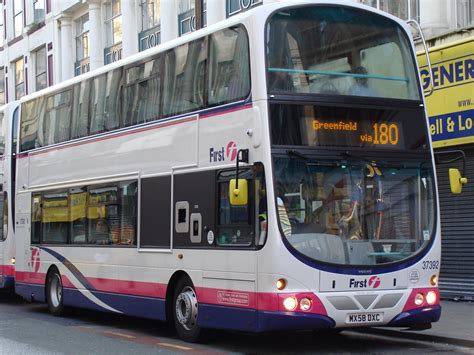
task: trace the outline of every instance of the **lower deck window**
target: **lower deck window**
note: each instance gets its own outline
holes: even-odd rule
[[[132,181],[74,188],[63,190],[48,191],[32,194],[32,227],[31,240],[32,244],[81,244],[104,245],[122,245],[127,246],[136,245],[137,217],[137,181]]]

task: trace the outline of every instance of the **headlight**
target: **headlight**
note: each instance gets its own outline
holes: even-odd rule
[[[429,291],[426,296],[426,302],[430,305],[432,305],[436,303],[437,301],[437,296],[435,291]]]
[[[298,304],[297,300],[295,297],[291,296],[284,299],[283,304],[284,308],[288,311],[293,311],[297,308],[297,304]]]
[[[300,309],[303,311],[309,311],[311,307],[312,303],[311,299],[307,298],[302,298],[300,301]]]
[[[420,306],[424,303],[424,297],[422,293],[418,293],[415,297],[414,301],[415,305]]]

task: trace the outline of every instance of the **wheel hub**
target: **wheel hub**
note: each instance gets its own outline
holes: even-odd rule
[[[177,320],[185,329],[189,331],[196,325],[197,315],[198,310],[197,307],[197,299],[195,293],[193,289],[189,287],[185,287],[178,296],[176,300],[176,307],[175,311]]]

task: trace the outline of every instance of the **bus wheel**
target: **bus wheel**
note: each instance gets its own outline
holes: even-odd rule
[[[54,269],[48,274],[47,281],[47,291],[46,293],[48,306],[50,313],[55,316],[59,316],[63,314],[64,310],[63,299],[63,288],[62,284],[61,277],[58,270]]]
[[[198,304],[195,290],[190,279],[187,277],[182,277],[177,283],[174,291],[173,304],[173,316],[175,327],[180,338],[189,342],[195,342],[200,341],[202,330],[197,324],[198,308]]]

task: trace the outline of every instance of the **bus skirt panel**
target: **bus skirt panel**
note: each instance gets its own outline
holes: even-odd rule
[[[198,323],[201,327],[219,329],[237,330],[255,332],[262,332],[276,330],[289,330],[334,328],[335,322],[329,317],[325,315],[270,311],[266,311],[246,308],[200,303],[198,315]],[[160,320],[166,320],[166,304],[165,299],[159,298],[93,291],[64,287],[63,292],[64,305],[131,316]],[[46,302],[45,295],[45,285],[26,283],[16,282],[16,293],[29,301]]]
[[[424,324],[429,323],[436,322],[440,319],[441,313],[441,305],[435,305],[433,306],[414,309],[401,313],[394,318],[388,325],[392,327],[407,327],[419,324]]]
[[[2,276],[4,277],[0,277],[0,289],[12,289],[14,286],[15,281],[14,277],[10,276]]]
[[[102,311],[150,319],[166,320],[165,299],[138,296],[122,294],[96,292],[91,292],[87,294],[77,289],[68,288],[64,288],[64,301],[66,305],[94,310]]]

